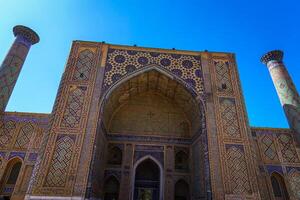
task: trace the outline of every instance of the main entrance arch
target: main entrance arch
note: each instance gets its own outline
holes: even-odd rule
[[[160,163],[156,159],[151,156],[145,156],[136,162],[133,169],[134,171],[134,175],[132,179],[132,199],[135,200],[141,200],[139,199],[145,200],[149,199],[154,200],[162,200],[163,198],[163,189],[164,183],[163,185],[164,179],[163,172],[163,168]]]
[[[201,98],[197,98],[197,93],[182,80],[166,71],[157,67],[150,66],[127,77],[119,81],[105,92],[102,98],[101,106],[102,120],[102,125],[107,133],[118,134],[127,134],[154,135],[171,136],[182,138],[191,138],[200,133],[200,135],[205,128],[204,104]]]
[[[196,184],[206,185],[197,189],[196,194],[204,193],[207,188],[209,189],[208,157],[205,156],[207,148],[205,140],[206,135],[204,107],[203,99],[188,85],[186,81],[166,70],[153,66],[149,66],[144,68],[118,80],[103,92],[100,103],[100,112],[96,137],[97,142],[91,167],[96,175],[90,175],[92,184],[93,184],[93,177],[107,176],[112,174],[119,178],[120,182],[120,196],[128,195],[128,191],[130,191],[130,199],[135,200],[141,195],[151,195],[151,199],[162,200],[166,194],[167,189],[175,187],[171,176],[177,176],[177,175],[194,178],[192,174],[197,176]],[[109,162],[101,160],[97,155],[107,150],[104,149],[110,146],[118,146],[123,157],[118,166],[114,165]],[[180,165],[173,166],[176,160],[168,153],[167,155],[165,143],[169,145],[171,151],[175,154],[178,152],[185,152],[186,155],[179,157],[184,158],[184,164],[190,163],[190,165],[178,166]],[[151,178],[143,176],[142,171],[157,172]],[[97,170],[100,162],[106,162],[105,169]],[[142,163],[147,163],[151,166],[150,170]],[[166,168],[169,174],[165,176],[163,168]],[[101,195],[101,188],[94,191]],[[101,183],[100,179],[95,181]],[[110,158],[107,153],[106,157]]]

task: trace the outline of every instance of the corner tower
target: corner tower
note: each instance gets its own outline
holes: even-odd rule
[[[30,48],[34,44],[39,43],[39,37],[36,32],[29,28],[21,25],[18,25],[13,28],[13,32],[16,38],[5,58],[0,68],[0,113],[4,112],[17,80]]]
[[[283,52],[279,50],[275,50],[269,52],[262,56],[261,62],[267,65],[269,71],[275,87],[289,124],[290,128],[295,132],[295,136],[299,147],[300,145],[300,98],[295,86],[283,62]]]

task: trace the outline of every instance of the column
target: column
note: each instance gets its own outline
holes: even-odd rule
[[[269,52],[262,56],[261,61],[262,62],[267,65],[275,87],[286,116],[290,127],[295,133],[295,137],[299,146],[300,146],[300,98],[295,86],[285,66],[282,61],[283,57],[283,52],[279,50],[275,50]]]
[[[17,80],[31,45],[35,44],[39,42],[39,36],[31,29],[24,26],[18,25],[13,28],[13,32],[16,38],[5,58],[0,68],[0,114],[4,112]]]

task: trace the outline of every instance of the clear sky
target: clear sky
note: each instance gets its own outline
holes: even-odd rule
[[[108,43],[130,45],[137,44],[138,46],[181,49],[187,50],[235,52],[248,114],[251,126],[278,127],[288,127],[286,120],[267,69],[259,60],[262,54],[272,49],[280,49],[285,52],[284,61],[297,88],[300,89],[300,66],[299,62],[300,30],[300,1],[294,0],[229,0],[209,1],[199,0],[195,1],[159,0],[148,1],[144,0],[97,0],[93,1],[57,0],[46,1],[38,0],[0,0],[0,57],[1,63],[14,39],[12,31],[13,26],[20,24],[25,25],[35,30],[41,38],[40,43],[32,46],[6,110],[10,111],[51,113],[58,86],[70,49],[72,40],[104,41]]]

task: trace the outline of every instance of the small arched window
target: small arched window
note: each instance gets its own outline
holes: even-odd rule
[[[2,182],[1,190],[1,194],[5,196],[10,196],[13,191],[19,175],[21,169],[22,163],[19,159],[14,159],[10,161],[9,161],[3,175]]]
[[[108,154],[108,164],[111,165],[121,165],[122,163],[122,152],[120,148],[116,146],[115,146],[111,148],[110,147]]]
[[[183,151],[178,151],[180,152],[176,153],[175,158],[175,169],[177,170],[188,171],[189,169],[189,163],[188,154]]]
[[[18,162],[14,164],[11,169],[10,173],[6,182],[6,184],[11,184],[11,185],[16,183],[21,167],[22,163],[20,162]]]
[[[104,200],[118,200],[119,194],[119,189],[120,185],[118,180],[113,176],[109,177],[105,182],[104,187]]]
[[[287,200],[289,199],[285,184],[283,177],[279,174],[277,173],[273,173],[271,176],[271,181],[274,197],[283,200]]]

